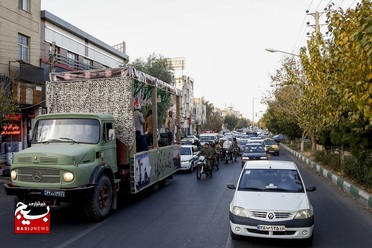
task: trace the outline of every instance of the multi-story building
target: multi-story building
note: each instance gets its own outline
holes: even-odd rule
[[[34,116],[35,107],[40,105],[42,101],[42,89],[44,82],[43,71],[40,67],[40,15],[41,1],[20,0],[18,1],[0,1],[0,81],[2,89],[2,94],[8,97],[12,96],[14,101],[19,107],[16,114],[7,116],[8,122],[6,126],[1,127],[1,152],[1,159],[2,161],[6,153],[8,156],[8,163],[13,152],[16,152],[27,146],[27,135],[31,125],[31,120]]]
[[[109,68],[113,68],[122,66],[127,63],[129,58],[125,53],[125,42],[115,46],[121,50],[119,50],[90,35],[49,12],[44,10],[45,11],[41,11],[41,59],[41,67],[46,69],[46,72],[52,71],[59,72],[63,71],[82,70]]]
[[[9,125],[1,128],[0,140],[1,146],[0,154],[19,151],[29,146],[30,133],[34,117],[45,110],[44,95],[44,89],[45,81],[49,79],[49,72],[56,72],[90,69],[112,68],[125,65],[129,59],[125,52],[125,42],[115,46],[121,50],[119,50],[90,35],[47,11],[41,11],[41,0],[19,0],[17,1],[0,1],[0,79],[1,87],[8,91],[19,108],[14,116],[9,116]]]
[[[206,121],[206,107],[201,98],[194,98],[194,109],[195,123],[194,121],[196,131],[196,135],[199,135],[201,132],[201,127]]]
[[[187,76],[184,75],[176,79],[176,87],[182,90],[181,113],[180,124],[182,132],[187,135],[194,134],[195,115],[194,106],[194,80],[191,78]]]

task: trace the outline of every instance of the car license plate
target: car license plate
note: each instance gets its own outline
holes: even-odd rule
[[[65,197],[65,192],[63,191],[48,190],[44,190],[44,196],[48,196],[61,197]]]
[[[280,226],[264,225],[257,225],[257,230],[264,231],[285,231],[285,226]]]

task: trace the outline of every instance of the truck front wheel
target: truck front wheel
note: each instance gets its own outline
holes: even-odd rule
[[[93,193],[89,195],[87,201],[84,205],[85,212],[88,219],[94,221],[100,221],[104,219],[109,213],[111,209],[113,199],[112,190],[112,185],[110,179],[106,175],[102,175],[99,180],[97,185]]]

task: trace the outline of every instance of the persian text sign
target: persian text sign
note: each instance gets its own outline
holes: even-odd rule
[[[45,203],[37,202],[25,204],[21,202],[18,202],[16,208],[14,218],[14,230],[15,234],[50,234],[50,208]]]

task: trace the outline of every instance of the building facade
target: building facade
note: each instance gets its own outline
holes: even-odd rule
[[[17,107],[16,114],[7,117],[7,125],[1,127],[0,142],[1,146],[0,155],[0,164],[5,162],[12,163],[12,154],[30,146],[30,136],[35,116],[47,111],[45,107],[45,98],[44,93],[45,83],[49,78],[49,74],[55,72],[109,68],[124,66],[130,59],[125,53],[125,43],[118,44],[116,49],[47,11],[41,11],[41,0],[19,0],[17,1],[0,1],[0,80],[2,92],[12,98]]]
[[[182,133],[185,135],[193,135],[195,132],[195,119],[194,96],[194,80],[191,78],[187,76],[184,75],[176,79],[176,87],[182,90],[181,111],[180,125],[181,127]]]

